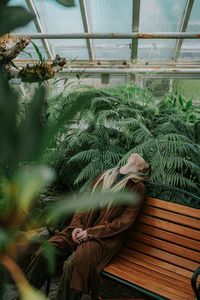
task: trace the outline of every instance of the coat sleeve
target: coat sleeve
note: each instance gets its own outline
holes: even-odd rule
[[[84,213],[76,212],[75,213],[70,223],[67,228],[69,230],[73,230],[75,228],[84,228],[83,217],[84,219]]]
[[[66,232],[70,233],[76,228],[80,228],[84,229],[85,228],[85,224],[87,216],[87,213],[78,211],[77,209],[76,212],[74,214],[70,223],[65,230]],[[91,190],[95,184],[99,179],[101,175],[100,174],[92,184],[90,187]]]
[[[139,183],[135,189],[133,190],[137,192],[138,196],[137,200],[132,204],[125,207],[121,214],[116,218],[111,221],[105,221],[93,227],[89,227],[87,230],[89,239],[90,238],[96,238],[98,239],[112,237],[117,235],[121,233],[130,228],[133,224],[143,203],[144,199],[144,187],[143,183]]]

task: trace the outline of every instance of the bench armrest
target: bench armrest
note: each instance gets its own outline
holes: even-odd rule
[[[200,267],[198,267],[194,272],[192,276],[191,283],[193,290],[195,294],[197,300],[200,300],[200,283],[199,285],[197,281],[199,274],[200,276]]]

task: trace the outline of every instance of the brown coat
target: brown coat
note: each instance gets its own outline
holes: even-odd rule
[[[122,245],[126,236],[126,232],[134,222],[139,211],[143,203],[144,197],[144,186],[143,182],[136,183],[129,181],[127,185],[129,190],[138,193],[138,201],[133,201],[133,204],[129,205],[117,205],[106,209],[106,208],[97,211],[93,209],[86,213],[75,213],[75,214],[69,226],[63,231],[53,238],[57,245],[64,250],[67,245],[71,244],[75,251],[75,263],[71,283],[71,287],[84,293],[88,293],[97,288],[97,285],[100,271],[105,267],[113,256],[118,252]],[[87,229],[88,235],[88,240],[77,246],[71,239],[71,233],[74,228],[80,228]]]

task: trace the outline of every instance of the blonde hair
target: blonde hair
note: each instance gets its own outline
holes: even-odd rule
[[[124,189],[128,181],[131,180],[135,182],[136,183],[146,180],[148,176],[148,169],[143,172],[131,172],[125,175],[125,177],[121,180],[115,184],[114,183],[118,174],[119,174],[119,168],[115,167],[115,168],[110,169],[103,173],[102,175],[95,184],[92,191],[93,194],[99,184],[99,183],[103,182],[102,183],[101,191],[104,192],[109,190],[115,192],[120,191]]]

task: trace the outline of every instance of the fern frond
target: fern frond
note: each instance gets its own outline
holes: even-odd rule
[[[100,112],[97,117],[96,124],[99,125],[105,125],[106,121],[108,120],[119,119],[119,115],[116,111],[112,110],[104,110]]]
[[[98,157],[99,153],[100,152],[96,149],[92,149],[88,150],[82,151],[76,154],[69,159],[68,163],[75,162],[79,162],[86,163],[90,162],[93,158]]]
[[[104,161],[108,161],[110,163],[115,165],[116,164],[117,164],[121,156],[119,153],[117,153],[109,151],[104,151],[106,152],[102,153],[102,158]]]
[[[169,122],[165,122],[165,123],[158,125],[154,128],[153,133],[156,136],[162,134],[177,133],[178,133],[178,131],[173,124]]]
[[[138,117],[138,114],[141,112],[138,110],[125,105],[121,105],[116,109],[117,113],[121,116],[122,119],[122,117],[126,118],[131,117]]]
[[[97,158],[91,161],[87,166],[83,168],[78,176],[75,181],[75,184],[79,184],[85,181],[91,179],[89,178],[94,178],[94,177],[97,173],[99,174],[105,170],[104,163],[103,165],[103,160],[99,159],[101,157],[97,157]]]
[[[144,124],[140,123],[140,128],[135,131],[132,136],[135,140],[136,143],[142,143],[146,140],[152,139],[153,138],[153,134],[150,131]]]
[[[163,137],[159,137],[157,140],[157,146],[160,150],[161,151],[165,151],[163,150],[168,149],[168,151],[172,153],[177,154],[177,153],[186,155],[188,153],[193,154],[191,155],[198,154],[198,148],[195,144],[187,143],[189,142],[174,141],[170,141]]]
[[[191,180],[187,178],[182,174],[175,172],[170,171],[172,170],[168,170],[166,171],[166,175],[167,175],[165,180],[166,184],[173,185],[171,186],[179,187],[183,189],[193,189],[198,190],[198,187],[196,183],[195,183]]]
[[[147,158],[148,157],[150,152],[155,148],[155,139],[150,139],[139,145],[133,148],[126,153],[120,161],[119,164],[121,165],[126,163],[129,156],[134,153],[138,153],[139,154],[145,158]]]

